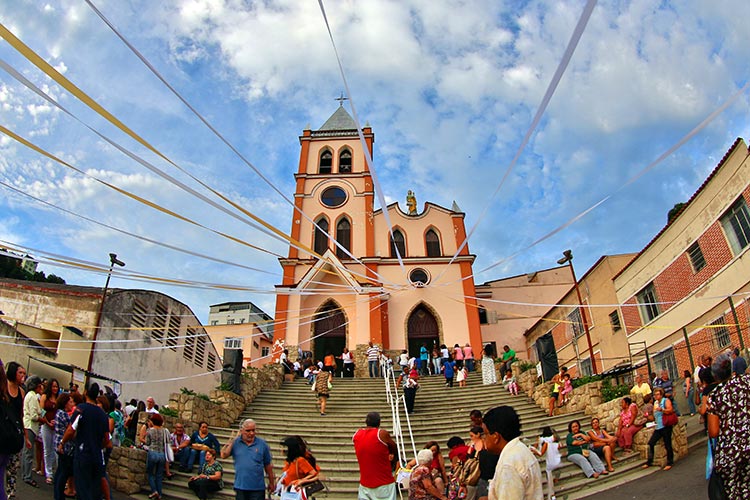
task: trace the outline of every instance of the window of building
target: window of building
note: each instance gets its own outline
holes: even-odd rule
[[[217,326],[218,324],[218,320],[211,320],[211,326]]]
[[[667,370],[671,381],[678,381],[680,377],[678,370],[673,348],[670,347],[652,357],[652,362],[658,377],[660,375],[662,370]]]
[[[187,360],[192,361],[194,355],[196,332],[193,328],[188,328],[186,332],[185,340],[185,344],[183,350],[183,357]]]
[[[245,318],[240,318],[240,324],[244,324],[246,320]]]
[[[713,335],[714,347],[717,349],[728,347],[730,343],[730,335],[728,327],[726,325],[723,317],[721,317],[711,323],[710,325],[713,331]]]
[[[705,259],[700,246],[697,241],[688,248],[687,252],[692,266],[695,273],[699,272],[700,270],[704,268],[706,264]]]
[[[581,376],[591,376],[593,373],[592,367],[592,363],[590,358],[586,358],[588,359],[581,360],[580,366],[581,368]]]
[[[207,358],[207,365],[206,367],[208,371],[215,371],[216,367],[216,357],[213,352],[209,352]]]
[[[660,314],[660,310],[654,284],[651,282],[635,296],[638,303],[642,319],[644,324],[649,322],[655,318]]]
[[[580,312],[580,308],[576,308],[567,316],[569,335],[570,338],[576,338],[580,336],[584,333],[584,329]]]
[[[315,228],[314,245],[314,250],[317,254],[322,255],[328,248],[328,237],[329,225],[328,220],[324,217],[322,217],[316,221],[317,227]]]
[[[620,330],[622,328],[618,310],[614,310],[609,314],[610,322],[611,326],[614,331]]]
[[[167,333],[166,345],[173,351],[176,351],[178,342],[177,341],[179,334],[181,319],[179,316],[173,316],[175,315],[169,317],[169,327]]]
[[[227,325],[234,325],[235,323],[235,319],[233,318],[228,318],[227,321]]]
[[[205,356],[206,352],[206,337],[199,334],[196,338],[196,342],[195,357],[194,362],[196,366],[203,366]]]
[[[347,196],[346,191],[340,187],[335,186],[325,189],[321,195],[321,201],[323,205],[330,208],[334,208],[338,207],[342,205],[346,202]]]
[[[224,348],[227,349],[241,349],[242,347],[242,339],[240,338],[228,337],[224,339]]]
[[[426,232],[425,238],[426,248],[428,257],[436,257],[441,256],[441,251],[439,238],[436,232],[432,228]]]
[[[164,339],[167,321],[168,311],[167,307],[163,303],[157,302],[155,309],[155,315],[154,315],[151,333],[152,338],[153,338],[160,342],[164,342]]]
[[[339,157],[339,173],[351,173],[352,169],[352,153],[348,148],[341,151]]]
[[[744,198],[740,197],[721,218],[720,220],[728,239],[734,254],[736,255],[750,243],[750,213]]]
[[[326,149],[321,152],[319,160],[319,174],[330,174],[332,170],[332,162],[333,156],[331,150]]]
[[[261,356],[264,357],[268,357],[270,354],[270,347],[262,347],[261,350]]]
[[[401,257],[406,257],[405,244],[405,239],[403,234],[400,230],[394,229],[393,234],[391,238],[391,257],[397,257],[397,249],[398,253]]]
[[[336,229],[336,240],[343,249],[339,247],[337,245],[336,252],[337,257],[341,259],[350,258],[348,254],[343,250],[350,251],[351,249],[351,225],[348,219],[344,217],[338,221]]]
[[[133,303],[132,313],[131,320],[131,326],[135,328],[145,328],[147,321],[148,313],[147,307],[139,300],[135,299]]]
[[[480,324],[489,324],[488,322],[487,311],[484,307],[480,307],[478,308],[479,318]]]
[[[409,278],[412,283],[418,286],[426,285],[429,281],[429,276],[427,272],[423,269],[418,268],[411,271],[409,275]]]

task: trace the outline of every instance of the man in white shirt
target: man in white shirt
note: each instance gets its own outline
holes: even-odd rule
[[[509,406],[500,406],[490,410],[483,416],[484,444],[488,451],[499,456],[494,476],[490,483],[489,490],[489,500],[543,500],[544,496],[542,487],[541,472],[537,459],[528,448],[520,439],[521,433],[520,419],[515,410]]]
[[[159,413],[158,410],[155,405],[155,401],[154,398],[149,396],[146,401],[146,410],[144,410],[148,413]]]

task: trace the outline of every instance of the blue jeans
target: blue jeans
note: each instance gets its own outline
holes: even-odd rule
[[[378,366],[379,364],[378,360],[368,360],[368,364],[369,374],[370,378],[375,378],[379,376],[378,370]]]
[[[691,415],[696,413],[695,396],[695,390],[692,384],[688,392],[687,397],[689,412]]]
[[[177,450],[174,454],[174,463],[178,463],[181,468],[186,468],[189,457],[192,448],[187,447],[183,448]]]
[[[473,357],[472,359],[466,359],[465,362],[466,366],[468,371],[471,372],[475,371],[474,361]]]
[[[195,464],[196,458],[199,458],[199,469],[205,462],[205,451],[200,451],[191,448],[190,451],[189,456],[186,463],[186,468],[192,470],[193,465]]]
[[[162,485],[165,468],[166,457],[164,452],[148,451],[147,460],[147,472],[149,484],[152,493],[155,492],[162,496]]]

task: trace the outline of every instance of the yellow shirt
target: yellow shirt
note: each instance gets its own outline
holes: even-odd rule
[[[632,389],[630,391],[631,394],[640,394],[643,396],[653,393],[652,392],[651,388],[648,383],[645,382],[640,385],[634,385]]]

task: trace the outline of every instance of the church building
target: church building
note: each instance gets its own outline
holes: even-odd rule
[[[482,340],[472,267],[475,256],[470,254],[467,245],[453,258],[466,236],[463,214],[454,201],[451,209],[427,202],[420,212],[414,193],[408,192],[405,212],[397,202],[376,210],[373,180],[366,156],[373,154],[374,135],[369,125],[362,128],[363,146],[354,120],[341,105],[319,130],[303,130],[298,171],[296,175],[295,208],[291,223],[292,244],[287,258],[280,260],[283,270],[283,281],[277,288],[275,341],[288,349],[290,359],[295,359],[300,351],[310,351],[316,360],[330,353],[340,357],[344,346],[355,353],[358,377],[367,373],[364,352],[370,342],[380,347],[392,358],[406,350],[417,357],[423,343],[431,353],[433,346],[471,345],[476,356],[481,356]]]

